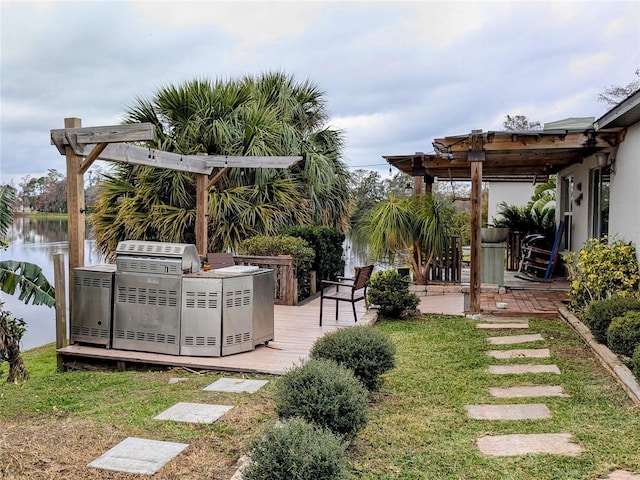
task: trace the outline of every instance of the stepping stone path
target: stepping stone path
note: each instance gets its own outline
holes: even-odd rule
[[[255,393],[269,382],[266,380],[253,380],[247,379],[225,378],[221,378],[203,389],[206,391],[228,392],[239,393],[244,392],[251,393]]]
[[[129,437],[124,440],[87,465],[90,467],[101,469],[112,470],[122,472],[152,475],[162,468],[166,463],[176,456],[189,445],[188,444],[142,439],[141,438]]]
[[[223,416],[226,412],[232,408],[231,406],[191,403],[179,402],[153,418],[159,420],[167,420],[190,423],[213,423]]]
[[[523,455],[530,454],[552,454],[570,456],[576,456],[581,453],[582,449],[579,445],[573,443],[573,438],[571,434],[565,433],[557,434],[518,434],[491,436],[483,436],[477,440],[478,447],[483,454],[494,457]]]
[[[495,337],[491,337],[487,338],[487,343],[494,345],[507,345],[524,343],[540,341],[544,340],[541,334],[526,334],[524,335],[505,336]]]
[[[562,386],[515,386],[517,387],[497,388],[489,388],[489,393],[493,396],[499,398],[510,398],[541,397],[545,397],[549,396],[554,397],[569,397],[569,395],[564,392]]]
[[[559,368],[555,365],[493,365],[488,368],[488,373],[493,374],[506,374],[545,373],[560,374]]]
[[[93,468],[130,473],[153,475],[158,471],[168,462],[182,452],[190,444],[168,442],[129,437],[87,465]],[[179,402],[156,416],[154,419],[193,423],[213,423],[223,416],[232,406]],[[228,392],[241,393],[239,392],[255,393],[269,382],[265,380],[253,380],[238,378],[221,378],[204,388],[205,391]],[[189,379],[183,378],[171,378],[169,384],[181,383]]]
[[[545,404],[518,404],[510,405],[500,404],[498,405],[491,404],[487,405],[465,405],[469,417],[474,419],[491,420],[525,420],[544,419],[551,418],[551,412]]]
[[[610,475],[605,478],[601,480],[640,480],[640,474],[633,474],[627,471],[623,470],[616,470],[608,474]]]
[[[494,358],[499,359],[522,358],[550,358],[550,349],[515,349],[513,350],[492,350],[487,352],[488,355]]]
[[[528,329],[529,327],[528,322],[514,322],[510,323],[480,323],[476,325],[476,329],[485,329],[489,330],[504,329]]]
[[[512,456],[531,454],[547,454],[573,456],[581,454],[582,447],[574,442],[571,433],[561,433],[494,435],[485,435],[477,440],[477,445],[482,454],[493,457]],[[465,406],[469,418],[483,420],[498,421],[542,420],[552,418],[552,412],[545,404],[539,403],[517,404],[482,404]],[[549,396],[560,397],[569,397],[560,386],[538,386],[523,385],[504,388],[490,388],[488,393],[497,398],[528,398]],[[505,365],[490,365],[487,373],[495,375],[512,375],[549,373],[556,375],[562,374],[557,365],[541,364],[517,364]],[[521,358],[550,358],[550,350],[546,348],[521,348],[506,350],[488,350],[487,355],[497,360],[509,360]],[[486,338],[489,345],[513,345],[543,341],[541,334],[525,334],[521,335],[500,336]],[[496,330],[529,329],[529,322],[497,322],[475,324],[478,330]]]

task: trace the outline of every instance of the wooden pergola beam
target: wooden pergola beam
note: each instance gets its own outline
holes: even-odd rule
[[[208,191],[231,167],[244,168],[287,168],[302,160],[303,156],[268,156],[184,155],[127,144],[123,142],[151,141],[155,139],[155,126],[150,123],[92,127],[82,127],[80,118],[67,118],[65,122],[65,129],[51,129],[51,143],[56,146],[59,152],[67,157],[67,199],[69,222],[68,230],[69,242],[69,270],[71,279],[74,268],[84,266],[84,239],[85,235],[84,222],[84,185],[83,176],[96,159],[129,164],[164,168],[196,174],[196,244],[199,254],[206,255],[208,242],[207,230]],[[215,168],[221,168],[213,177],[209,178]]]
[[[148,166],[200,174],[211,174],[214,168],[227,168],[231,167],[244,168],[287,168],[302,160],[303,156],[279,156],[275,157],[261,156],[214,156],[186,155],[120,143],[110,143],[100,150],[96,145],[72,142],[66,145],[72,148],[76,155],[84,157],[134,165]]]
[[[82,152],[75,151],[75,146],[81,146],[93,144],[120,142],[149,141],[155,139],[155,126],[151,123],[136,123],[123,125],[76,128],[53,129],[50,131],[51,139],[51,143],[57,147],[61,155],[65,155],[65,146],[71,146],[74,150],[75,154],[81,156],[88,156]]]

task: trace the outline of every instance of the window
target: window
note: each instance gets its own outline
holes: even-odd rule
[[[610,167],[604,167],[595,169],[591,171],[591,213],[592,221],[591,236],[595,238],[602,238],[608,234],[609,220],[609,203],[610,181]]]
[[[561,210],[560,214],[562,219],[564,219],[563,246],[564,250],[571,250],[572,238],[572,212],[574,193],[574,185],[572,176],[566,176],[561,179],[560,189],[561,200],[560,204]],[[581,189],[581,185],[579,185],[577,189]]]

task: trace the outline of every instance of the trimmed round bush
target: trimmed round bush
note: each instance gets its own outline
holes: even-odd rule
[[[410,277],[401,275],[395,270],[388,270],[374,273],[370,279],[368,291],[368,299],[370,303],[378,306],[380,315],[387,317],[400,317],[406,312],[410,312],[415,311],[419,303],[419,298],[409,290]]]
[[[601,343],[607,344],[607,331],[613,319],[622,316],[628,311],[640,311],[640,299],[632,297],[627,297],[615,296],[608,299],[592,301],[585,310],[583,315],[583,319],[585,323],[590,329],[595,339]]]
[[[248,453],[251,461],[243,471],[243,480],[328,480],[341,478],[343,471],[343,456],[346,445],[335,435],[329,431],[298,418],[292,418],[279,424],[268,427],[264,430],[262,436],[251,443]]]
[[[640,380],[640,344],[638,344],[635,349],[634,352],[632,359],[633,371],[635,376]]]
[[[607,338],[609,347],[616,353],[629,357],[633,356],[635,348],[640,344],[640,312],[630,311],[621,316],[614,319],[611,323],[607,332]]]
[[[312,359],[329,359],[353,371],[354,375],[360,380],[369,391],[377,391],[382,383],[381,375],[394,367],[395,363],[395,348],[389,338],[381,332],[369,326],[356,326],[348,328],[340,329],[334,332],[326,334],[315,342],[310,353]]]
[[[288,371],[277,381],[275,397],[277,414],[282,418],[298,417],[327,429],[350,441],[367,423],[367,390],[354,375],[352,371],[331,360],[310,359],[303,364]]]

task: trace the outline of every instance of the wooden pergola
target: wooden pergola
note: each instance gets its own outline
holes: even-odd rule
[[[382,156],[389,164],[414,177],[414,191],[419,195],[424,190],[429,192],[435,179],[439,178],[454,181],[471,181],[471,244],[470,283],[470,313],[479,313],[481,281],[480,275],[482,210],[482,181],[501,180],[526,180],[543,179],[606,148],[617,147],[623,139],[624,132],[600,131],[591,128],[579,131],[562,130],[502,131],[491,131],[473,130],[470,134],[434,139],[433,144],[435,154],[418,152],[412,155]]]
[[[65,118],[64,123],[65,128],[51,130],[51,143],[56,146],[61,155],[66,155],[69,262],[69,282],[73,284],[73,269],[84,266],[85,221],[84,174],[97,159],[134,165],[150,166],[192,173],[196,178],[196,220],[195,233],[197,250],[200,256],[206,256],[208,243],[207,229],[208,191],[224,174],[228,168],[287,168],[302,160],[303,156],[230,156],[184,155],[133,145],[126,142],[138,142],[153,141],[155,137],[155,125],[148,123],[82,128],[81,118]],[[72,307],[72,289],[69,290],[70,310]],[[218,169],[214,175],[214,168]]]

